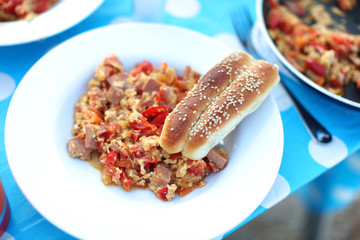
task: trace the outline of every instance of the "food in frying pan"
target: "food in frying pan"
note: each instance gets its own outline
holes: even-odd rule
[[[360,60],[359,56],[360,42],[360,36],[351,34],[340,30],[339,24],[334,22],[329,14],[321,4],[316,4],[312,1],[283,1],[282,4],[273,0],[267,2],[271,9],[266,17],[266,22],[269,34],[275,43],[278,49],[293,66],[313,81],[331,92],[340,95],[344,96],[346,85],[352,82],[360,89]],[[344,10],[349,10],[354,7],[344,3],[354,1],[339,1],[339,7]],[[337,14],[346,14],[338,8],[337,8]]]

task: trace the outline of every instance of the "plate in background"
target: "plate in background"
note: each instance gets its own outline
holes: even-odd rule
[[[5,22],[0,22],[0,46],[7,46],[21,44],[43,39],[61,32],[73,26],[91,14],[104,0],[61,0],[50,9],[39,15],[30,21],[24,20]]]

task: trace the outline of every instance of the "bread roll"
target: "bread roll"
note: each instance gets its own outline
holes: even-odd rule
[[[224,59],[216,65],[202,77],[200,78],[198,82],[183,100],[180,102],[166,119],[160,138],[160,145],[167,153],[174,153],[181,152],[187,139],[190,129],[196,122],[198,118],[203,112],[213,101],[217,97],[226,89],[239,73],[255,62],[255,61],[251,56],[244,52],[236,51]]]
[[[218,144],[223,139],[238,125],[241,120],[256,109],[263,101],[272,89],[280,80],[277,68],[269,63],[259,60],[240,74],[225,91],[220,94],[204,112],[195,124],[191,128],[188,139],[186,139],[182,154],[191,159],[196,160],[204,158],[212,148]]]

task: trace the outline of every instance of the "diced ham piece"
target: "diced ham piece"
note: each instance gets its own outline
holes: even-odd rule
[[[91,156],[91,150],[86,148],[85,145],[85,140],[79,137],[73,137],[75,138],[71,138],[67,143],[67,147],[70,157],[75,158],[80,158],[84,160],[89,160]]]
[[[159,82],[151,78],[150,78],[146,84],[145,85],[143,89],[143,91],[147,92],[158,91],[159,91],[160,87],[162,84]]]
[[[116,152],[119,152],[120,150],[120,145],[116,142],[112,142],[109,147],[110,149]]]
[[[118,105],[125,94],[124,94],[123,90],[119,88],[112,85],[107,92],[105,96],[108,101],[115,105]]]
[[[165,94],[166,104],[164,104],[168,107],[167,108],[172,110],[173,109],[174,109],[177,103],[176,100],[177,100],[177,96],[176,95],[172,89],[168,87],[164,87],[162,88]]]
[[[215,164],[219,169],[223,169],[226,165],[227,161],[227,158],[223,156],[218,148],[214,147],[209,152],[207,156],[208,160]]]
[[[171,170],[166,167],[166,166],[162,164],[158,164],[154,171],[154,173],[152,177],[152,180],[159,184],[159,185],[164,186],[168,184],[170,180],[171,172]]]
[[[85,138],[85,148],[93,150],[95,150],[98,148],[97,139],[96,140],[97,133],[96,135],[97,130],[94,125],[87,125],[85,128],[86,135]]]
[[[128,148],[124,147],[119,147],[119,152],[122,160],[124,159],[128,159],[132,161],[134,161],[135,157],[134,155]]]
[[[133,89],[134,87],[135,86],[126,80],[129,78],[129,74],[127,73],[122,72],[112,75],[111,77],[107,78],[108,83],[111,85],[120,86],[118,85],[123,86],[119,83],[122,82],[124,82],[123,87],[125,89]]]

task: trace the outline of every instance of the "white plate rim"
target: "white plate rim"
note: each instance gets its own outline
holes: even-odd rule
[[[7,46],[23,44],[43,39],[55,35],[64,31],[75,25],[84,19],[97,9],[104,0],[61,0],[50,9],[31,20],[22,20],[7,22],[1,22],[0,25],[0,46]]]
[[[35,111],[28,108],[19,110],[19,105],[23,100],[21,96],[29,85],[31,77],[45,62],[49,63],[49,59],[68,47],[105,32],[124,31],[130,34],[130,29],[141,30],[147,30],[151,29],[160,34],[163,30],[194,37],[196,41],[201,40],[212,44],[220,49],[227,55],[232,50],[215,40],[193,31],[177,27],[154,24],[141,24],[129,23],[105,27],[90,31],[77,36],[56,47],[38,61],[25,76],[15,92],[10,104],[6,121],[5,130],[5,144],[9,165],[16,181],[24,195],[34,207],[38,211],[47,219],[61,229],[70,234],[80,238],[97,238],[102,236],[110,237],[114,235],[101,235],[98,230],[92,228],[88,228],[91,233],[82,231],[75,227],[81,227],[76,225],[79,216],[73,215],[71,219],[67,219],[66,216],[62,216],[66,211],[59,212],[54,209],[50,212],[48,208],[60,207],[57,201],[54,206],[46,206],[42,205],[46,199],[51,199],[51,196],[38,196],[43,189],[34,189],[34,186],[29,185],[31,181],[35,182],[41,182],[40,176],[32,176],[26,173],[21,164],[16,161],[22,155],[21,151],[17,151],[15,146],[14,131],[18,131],[18,113],[22,111],[26,115]],[[189,226],[188,229],[192,230],[192,237],[199,239],[208,239],[227,232],[236,226],[249,215],[250,215],[266,196],[276,178],[281,163],[283,148],[283,135],[282,124],[280,114],[274,100],[269,96],[259,109],[243,121],[248,123],[257,119],[256,115],[262,112],[271,111],[272,120],[266,124],[271,124],[275,132],[272,140],[275,140],[276,144],[274,149],[268,148],[269,152],[274,150],[274,156],[270,159],[271,164],[267,162],[263,162],[264,166],[269,168],[265,170],[261,168],[262,174],[266,175],[265,179],[259,179],[254,185],[259,186],[263,186],[259,189],[247,190],[257,195],[255,201],[248,203],[247,209],[239,209],[239,203],[234,200],[240,200],[239,193],[234,193],[233,198],[228,200],[228,204],[234,207],[238,216],[231,216],[231,211],[213,213],[213,218],[226,222],[223,217],[228,216],[235,218],[231,222],[222,225],[216,229],[201,228],[207,231],[194,232],[193,226]],[[204,192],[207,187],[217,183],[210,182],[204,188],[197,190],[196,197],[185,197],[178,201],[183,201],[194,209],[201,211],[205,211],[203,206],[195,206],[197,200],[211,191]],[[170,209],[175,212],[178,208],[182,209],[182,203],[177,205],[176,200],[161,207],[160,212]],[[170,235],[175,239],[180,239],[184,237],[189,237],[186,232],[173,237],[170,230],[157,237],[167,239]],[[73,201],[63,198],[64,204],[70,206]],[[212,194],[220,194],[225,190],[219,189],[215,189]],[[73,195],[79,194],[74,189],[66,190]],[[51,155],[52,149],[45,150],[41,153]],[[56,116],[48,116],[50,122],[55,121]],[[258,141],[262,141],[261,135],[253,137]],[[102,223],[99,223],[99,229],[108,227]],[[229,171],[227,174],[232,178],[234,177],[234,172]],[[64,169],[60,169],[64,176],[68,176],[69,172],[64,172]],[[53,162],[57,167],[61,167],[61,163]],[[164,222],[163,225],[171,226],[168,222]],[[135,233],[143,237],[142,232]],[[195,221],[194,219],[189,219],[189,223]],[[240,127],[241,131],[247,131],[247,130]],[[130,237],[130,235],[125,235],[125,239]],[[65,183],[72,184],[64,179]],[[136,198],[137,193],[132,192],[135,196]],[[206,218],[201,221],[209,221]],[[94,69],[93,65],[89,69]],[[120,194],[116,189],[116,194]],[[58,214],[54,216],[54,211]]]

